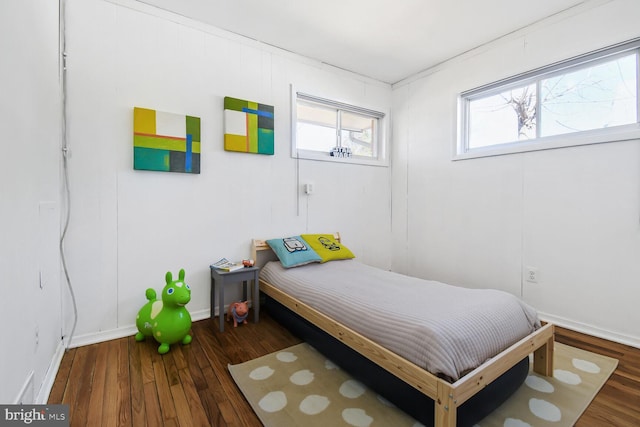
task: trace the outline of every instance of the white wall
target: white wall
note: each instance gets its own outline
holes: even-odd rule
[[[0,270],[2,274],[2,296],[0,300],[0,320],[2,339],[0,354],[0,403],[15,403],[20,398],[26,404],[43,398],[39,394],[48,371],[62,352],[60,302],[61,285],[58,249],[58,238],[60,234],[60,212],[61,116],[58,71],[58,3],[50,0],[9,0],[0,2],[0,51],[3,55],[0,70],[0,136],[3,163],[0,169],[0,217]]]
[[[393,104],[394,117],[393,214],[394,268],[409,274],[471,287],[495,287],[519,295],[538,309],[545,318],[576,329],[640,346],[640,311],[636,308],[640,297],[640,181],[640,141],[621,142],[453,162],[451,158],[455,136],[457,93],[589,51],[640,36],[637,18],[640,14],[640,3],[635,0],[601,1],[597,0],[541,22],[447,62],[433,69],[394,85]],[[531,284],[521,280],[524,265],[539,268],[539,284]]]
[[[131,332],[137,310],[142,306],[146,287],[162,288],[165,272],[184,268],[193,293],[188,307],[194,317],[208,317],[210,289],[209,264],[222,257],[237,259],[249,257],[251,238],[267,238],[303,232],[341,232],[345,242],[362,261],[385,268],[389,268],[391,248],[384,244],[390,236],[390,168],[297,161],[290,157],[290,84],[313,94],[387,112],[391,104],[391,87],[310,60],[129,0],[67,0],[67,36],[69,99],[68,124],[71,152],[72,217],[67,246],[71,276],[78,300],[79,320],[74,345]],[[202,117],[202,144],[201,175],[137,171],[132,170],[133,106]],[[230,96],[275,105],[275,156],[224,152],[223,147],[223,96]],[[309,197],[299,193],[299,184],[314,182],[315,192]],[[69,302],[65,299],[65,326],[71,323]],[[239,296],[239,292],[227,295],[229,302]]]

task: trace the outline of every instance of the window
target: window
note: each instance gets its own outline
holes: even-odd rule
[[[295,94],[294,130],[293,156],[310,159],[379,165],[385,165],[384,139],[382,130],[383,113],[316,97],[299,92]]]
[[[455,158],[466,158],[483,156],[639,138],[640,132],[638,82],[640,39],[626,43],[546,67],[460,94],[459,107],[459,129]]]

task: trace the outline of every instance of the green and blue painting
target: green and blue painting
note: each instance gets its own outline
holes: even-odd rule
[[[196,117],[158,111],[150,109],[134,107],[134,170],[146,170],[200,174],[200,167],[201,140],[200,135],[200,118]]]
[[[224,149],[229,151],[274,155],[274,107],[267,105],[249,101],[228,97],[224,97],[224,118],[225,122],[224,139]]]

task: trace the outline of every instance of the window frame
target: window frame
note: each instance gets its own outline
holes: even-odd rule
[[[291,158],[324,161],[339,163],[354,164],[376,166],[388,166],[387,145],[387,118],[388,114],[370,109],[361,107],[346,103],[321,97],[304,92],[296,91],[292,84],[291,89]],[[329,152],[325,152],[316,150],[302,149],[297,147],[297,104],[298,100],[313,103],[341,111],[377,119],[377,134],[373,143],[373,147],[374,156],[359,156],[354,154],[350,157],[339,157],[331,156]],[[336,143],[338,143],[341,129],[336,129]]]
[[[640,37],[632,40],[624,42],[542,67],[463,92],[458,95],[456,133],[452,159],[459,160],[568,147],[640,139]],[[636,65],[636,123],[540,137],[540,87],[543,80],[602,64],[635,53]],[[536,111],[537,129],[535,138],[491,145],[485,147],[469,148],[470,115],[469,106],[472,101],[501,93],[508,90],[528,85],[536,85]]]

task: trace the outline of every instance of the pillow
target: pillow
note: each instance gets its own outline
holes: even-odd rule
[[[355,258],[355,256],[347,247],[340,243],[338,243],[332,234],[303,234],[301,236],[304,240],[322,259],[322,263],[334,260],[338,260]]]
[[[299,266],[315,262],[321,262],[322,258],[311,248],[306,243],[300,236],[294,236],[286,238],[271,239],[266,241],[271,248],[275,252],[283,267],[288,268]]]

